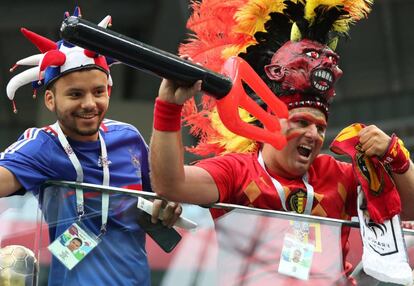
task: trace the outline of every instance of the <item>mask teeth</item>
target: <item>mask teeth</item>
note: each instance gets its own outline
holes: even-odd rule
[[[15,114],[19,113],[18,112],[15,101],[13,98],[12,103],[13,113]]]
[[[13,72],[19,65],[18,64],[14,64],[9,70],[11,72]]]

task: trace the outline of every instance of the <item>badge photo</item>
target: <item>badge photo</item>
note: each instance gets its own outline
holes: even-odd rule
[[[63,264],[70,270],[72,269],[92,251],[98,244],[100,240],[97,236],[87,230],[79,221],[73,224],[54,241],[48,246],[49,251]]]
[[[296,239],[291,235],[286,235],[284,241],[283,247],[281,252],[279,265],[278,272],[282,274],[297,278],[303,280],[309,280],[309,273],[312,265],[312,261],[314,250],[314,245],[310,243],[304,243]]]

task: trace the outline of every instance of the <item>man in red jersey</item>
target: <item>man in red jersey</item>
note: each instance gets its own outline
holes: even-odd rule
[[[399,195],[402,203],[402,219],[414,218],[412,187],[414,183],[414,170],[408,153],[401,141],[395,135],[389,136],[374,125],[363,126],[336,139],[344,143],[345,139],[357,138],[352,149],[362,153],[366,161],[353,164],[341,162],[329,155],[319,154],[325,138],[330,105],[335,94],[334,83],[343,75],[338,66],[339,56],[334,52],[339,34],[346,34],[339,24],[347,20],[358,20],[369,12],[368,1],[344,2],[342,6],[332,6],[316,1],[252,1],[236,1],[232,10],[228,1],[224,8],[213,1],[205,1],[193,7],[195,12],[188,25],[196,34],[198,38],[181,47],[181,52],[207,67],[213,68],[232,52],[245,59],[279,99],[285,103],[289,110],[289,120],[281,122],[288,144],[279,151],[269,144],[257,142],[230,134],[220,122],[213,104],[204,104],[201,113],[194,113],[195,108],[185,108],[184,117],[203,136],[195,151],[199,154],[213,153],[218,156],[202,160],[191,166],[183,164],[183,145],[180,133],[182,104],[192,107],[194,95],[201,90],[201,80],[190,87],[183,87],[172,81],[164,80],[161,85],[154,112],[154,127],[150,148],[151,177],[154,190],[157,194],[170,200],[204,205],[217,202],[230,203],[265,209],[279,210],[347,220],[357,214],[357,186],[368,176],[374,176],[368,180],[371,184],[378,174],[390,176],[390,185],[382,185],[383,179],[375,189],[379,196],[383,189],[387,189],[389,208],[374,200],[368,208],[373,217],[379,220],[389,219],[401,211]],[[316,261],[304,268],[302,274],[283,264],[291,270],[281,270],[283,255],[295,249],[312,255],[320,250],[303,238],[321,237],[326,239],[330,236],[315,235],[309,224],[299,222],[293,225],[290,230],[283,229],[290,237],[279,237],[281,255],[277,259],[273,274],[242,284],[247,285],[274,283],[285,286],[276,278],[279,263],[279,272],[290,277],[281,280],[298,286],[310,279],[317,281],[315,285],[332,285],[332,280],[325,280],[320,275],[329,269],[329,260],[316,262],[327,266],[321,273],[314,272]],[[214,46],[219,40],[224,47],[218,57],[208,56],[206,51],[200,51],[200,43]],[[349,229],[343,229],[341,234],[343,251],[344,271],[349,273],[351,266],[345,262]],[[212,34],[204,33],[206,21],[214,15],[215,7],[217,12],[215,27],[216,43]],[[246,92],[265,108],[258,95],[245,86]],[[226,10],[232,22],[220,22]],[[373,168],[369,163],[370,158],[374,158],[376,163]],[[350,282],[345,279],[338,278],[341,285]],[[215,218],[223,212],[211,211]],[[244,38],[244,43],[234,40]],[[203,19],[203,10],[208,12]],[[201,28],[196,23],[204,23]],[[267,19],[262,22],[256,19]]]

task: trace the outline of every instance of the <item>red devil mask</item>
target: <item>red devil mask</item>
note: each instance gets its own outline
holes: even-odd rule
[[[286,103],[289,109],[308,106],[319,108],[327,117],[328,107],[335,95],[334,83],[342,76],[342,71],[338,66],[339,56],[324,44],[305,39],[297,42],[289,41],[282,46],[273,56],[270,64],[265,66],[265,71],[268,78],[276,83],[276,93],[282,101]]]

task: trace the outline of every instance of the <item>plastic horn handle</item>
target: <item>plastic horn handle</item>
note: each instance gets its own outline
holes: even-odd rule
[[[261,142],[265,142],[270,144],[275,148],[280,150],[287,144],[287,140],[281,129],[280,119],[288,119],[288,111],[287,107],[281,100],[277,98],[269,88],[251,67],[242,59],[238,57],[230,57],[223,66],[222,72],[230,77],[234,82],[233,87],[227,96],[217,101],[217,107],[220,118],[224,125],[231,131],[236,134]],[[242,107],[261,122],[265,128],[260,128],[251,124],[244,122],[239,115],[239,106]],[[274,114],[268,112],[263,109],[255,102],[248,95],[243,87],[243,83],[248,85],[267,105]]]
[[[191,85],[198,80],[202,79],[202,90],[217,99],[221,99],[228,94],[232,87],[232,83],[231,79],[183,59],[173,54],[161,50],[133,39],[121,34],[101,27],[88,21],[72,16],[63,21],[60,32],[63,39],[71,43],[119,61],[134,68],[185,84]]]

